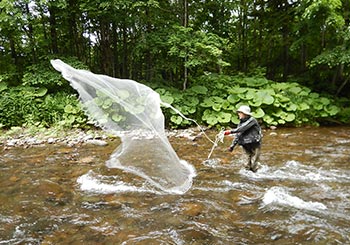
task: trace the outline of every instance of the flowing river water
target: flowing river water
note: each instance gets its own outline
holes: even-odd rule
[[[236,148],[232,154],[226,151],[231,139],[226,137],[224,143],[215,148],[210,160],[206,160],[212,146],[203,136],[193,140],[189,137],[180,137],[189,131],[169,133],[169,140],[180,158],[192,164],[197,171],[191,189],[183,195],[164,194],[148,185],[141,178],[117,169],[108,169],[105,164],[112,152],[120,143],[118,139],[110,139],[107,146],[99,146],[88,144],[69,146],[61,144],[42,144],[25,149],[21,147],[4,148],[0,146],[0,244],[185,244],[350,244],[350,127],[321,127],[319,128],[287,128],[264,131],[264,135],[260,167],[257,174],[244,170],[244,156],[240,148]],[[213,139],[218,132],[209,130],[208,135]],[[191,135],[198,135],[198,130]]]

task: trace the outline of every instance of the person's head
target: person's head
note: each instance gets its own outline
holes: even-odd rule
[[[251,116],[251,110],[249,106],[243,105],[242,106],[241,105],[237,111],[237,113],[240,119],[245,118]]]

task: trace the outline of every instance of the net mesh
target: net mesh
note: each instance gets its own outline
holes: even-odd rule
[[[180,160],[166,137],[164,126],[164,116],[160,107],[161,101],[158,93],[157,93],[150,88],[133,80],[113,78],[105,75],[98,75],[86,70],[79,70],[72,67],[60,60],[51,60],[52,67],[61,72],[63,77],[68,80],[73,88],[78,91],[80,100],[87,115],[97,126],[121,138],[121,144],[114,152],[106,164],[108,168],[119,168],[142,177],[150,183],[162,190],[167,192],[182,193],[186,192],[192,185],[192,179],[195,174],[193,167],[185,161]]]

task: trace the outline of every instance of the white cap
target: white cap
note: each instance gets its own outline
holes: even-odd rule
[[[238,112],[244,113],[245,115],[249,115],[250,117],[251,113],[251,110],[249,106],[243,105],[242,106],[241,105],[237,111]]]

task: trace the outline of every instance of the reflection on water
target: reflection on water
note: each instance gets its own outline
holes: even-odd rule
[[[232,154],[225,151],[231,140],[226,138],[225,143],[220,145],[214,150],[211,159],[206,159],[212,145],[203,137],[193,141],[187,138],[171,136],[170,141],[180,158],[195,166],[197,175],[190,190],[183,195],[172,195],[164,193],[148,184],[140,177],[115,169],[107,169],[104,164],[119,143],[113,140],[106,146],[97,147],[90,145],[71,147],[56,145],[42,145],[26,149],[20,148],[2,149],[0,157],[0,244],[205,244],[303,244],[307,243],[334,244],[343,244],[350,243],[350,164],[350,128],[340,127],[336,128],[319,128],[285,129],[265,132],[260,168],[256,174],[244,169],[243,155],[238,147]],[[211,139],[218,132],[210,132]]]

